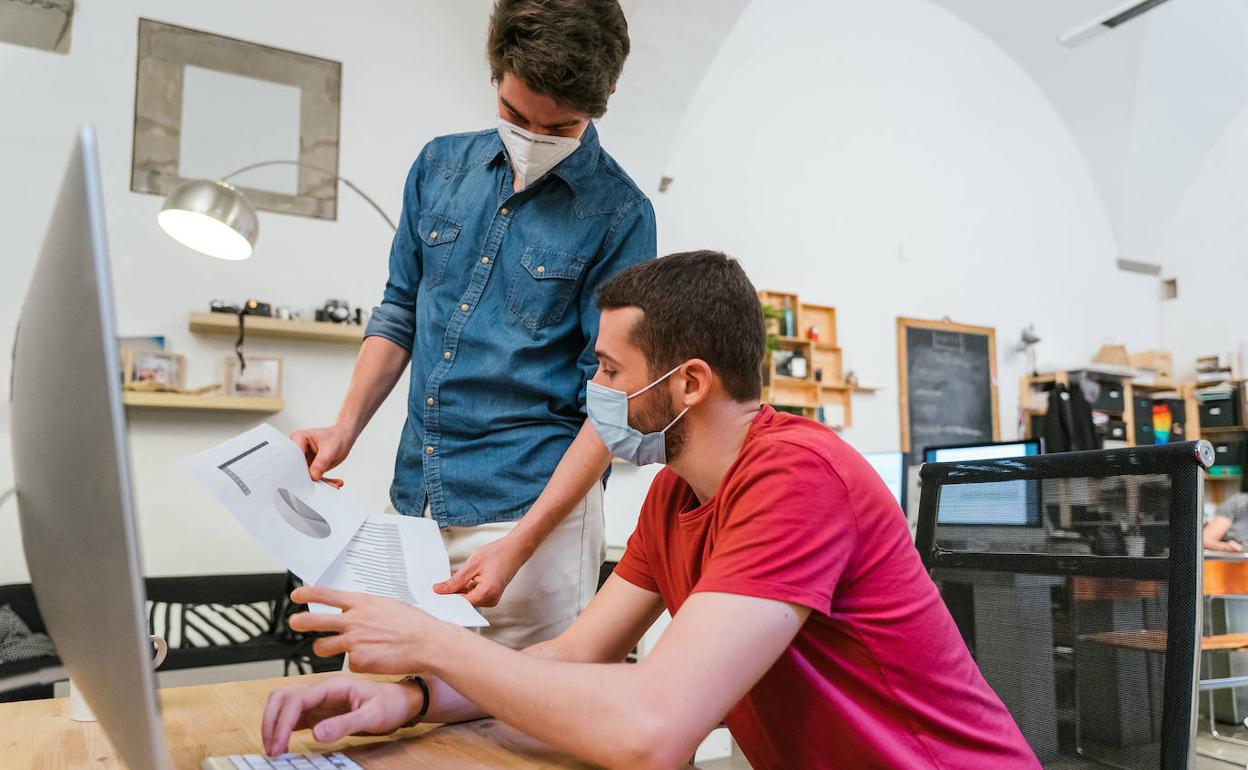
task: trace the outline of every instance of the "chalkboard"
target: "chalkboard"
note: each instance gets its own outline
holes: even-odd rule
[[[995,356],[995,330],[989,327],[970,326],[944,321],[925,321],[898,317],[897,325],[898,337],[899,387],[902,448],[910,464],[922,463],[924,447],[997,441],[999,437]]]

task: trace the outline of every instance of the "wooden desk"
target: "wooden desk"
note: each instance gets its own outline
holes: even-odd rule
[[[366,770],[481,770],[485,768],[515,768],[529,770],[552,768],[584,770],[593,767],[557,751],[493,719],[456,725],[436,726],[422,725],[382,738],[351,738],[332,745],[313,744],[309,730],[294,733],[290,751],[344,751]],[[202,760],[209,756],[263,752],[260,736],[261,717],[268,693],[276,687],[316,678],[314,675],[165,689],[160,690],[164,721],[174,765],[179,770],[199,770]],[[0,704],[0,767],[57,770],[89,766],[98,770],[124,768],[98,723],[76,723],[68,717],[68,698]]]

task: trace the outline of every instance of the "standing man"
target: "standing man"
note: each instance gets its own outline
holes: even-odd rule
[[[485,634],[515,649],[552,638],[567,628],[593,595],[605,549],[601,480],[611,457],[585,418],[586,382],[596,371],[597,289],[619,271],[657,256],[652,204],[601,146],[592,119],[603,116],[629,50],[627,24],[617,0],[497,0],[490,19],[487,52],[498,97],[498,128],[436,138],[423,148],[408,175],[382,303],[374,310],[343,406],[334,425],[292,433],[306,454],[314,480],[344,461],[359,434],[410,363],[408,413],[398,451],[390,501],[398,513],[438,520],[454,572],[438,591],[464,593],[492,623]]]

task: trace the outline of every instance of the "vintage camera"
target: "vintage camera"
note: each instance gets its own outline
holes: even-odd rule
[[[272,317],[273,313],[271,304],[253,299],[249,299],[244,304],[243,313],[247,315],[266,317]]]
[[[345,324],[350,322],[352,317],[351,309],[346,301],[329,299],[325,302],[323,306],[315,311],[315,320],[325,322]]]
[[[217,299],[210,300],[210,312],[237,315],[241,312],[238,305]]]

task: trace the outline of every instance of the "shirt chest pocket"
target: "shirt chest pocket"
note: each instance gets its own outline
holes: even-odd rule
[[[563,319],[574,296],[587,260],[570,253],[534,247],[526,247],[519,266],[514,268],[509,280],[506,303],[508,310],[526,327],[532,330],[559,323]]]
[[[462,228],[462,224],[444,215],[428,212],[422,212],[418,220],[419,236],[421,240],[422,270],[425,285],[430,288],[440,285],[445,279],[446,270]]]

